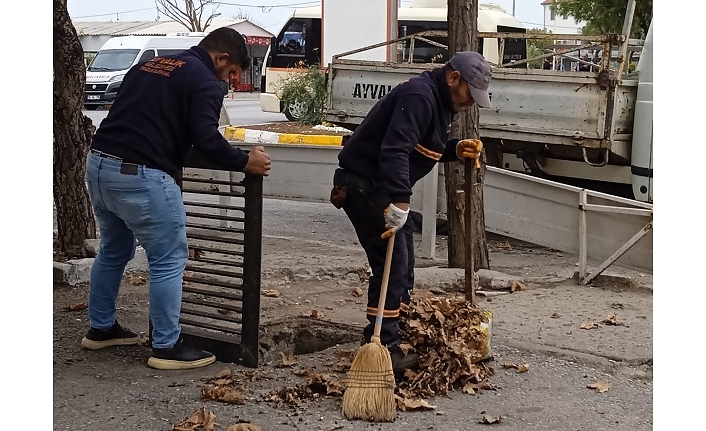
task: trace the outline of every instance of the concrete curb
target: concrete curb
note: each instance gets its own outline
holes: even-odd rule
[[[280,133],[242,128],[243,127],[226,126],[223,131],[223,135],[227,140],[240,141],[255,144],[294,144],[305,145],[328,146],[341,146],[347,136],[333,135],[320,135],[300,134]]]
[[[86,239],[85,244],[88,257],[84,258],[74,259],[63,262],[53,261],[53,282],[58,283],[64,283],[73,286],[89,283],[91,271],[100,243],[100,239]],[[125,273],[148,271],[147,259],[143,248],[138,245],[135,251],[135,256],[128,263]]]
[[[75,259],[64,262],[53,262],[53,282],[64,283],[74,286],[83,283],[87,283],[90,279],[90,274],[94,258],[84,258],[80,259]]]

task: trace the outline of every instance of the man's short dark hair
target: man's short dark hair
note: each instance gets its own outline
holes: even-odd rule
[[[240,33],[233,29],[228,27],[222,27],[212,31],[197,45],[209,52],[227,53],[229,56],[229,63],[239,65],[243,69],[249,68],[251,60],[247,53],[245,39]]]

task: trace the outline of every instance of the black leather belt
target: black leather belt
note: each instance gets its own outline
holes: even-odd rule
[[[140,165],[132,163],[123,162],[123,159],[119,157],[94,149],[90,149],[91,153],[103,158],[121,163],[120,173],[128,175],[138,175],[138,168]]]

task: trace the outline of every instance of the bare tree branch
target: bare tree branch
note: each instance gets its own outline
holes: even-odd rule
[[[183,25],[190,31],[199,32],[204,31],[210,24],[214,17],[221,15],[215,12],[219,8],[220,4],[217,0],[155,0],[155,4],[159,12]],[[204,13],[208,16],[204,22]]]

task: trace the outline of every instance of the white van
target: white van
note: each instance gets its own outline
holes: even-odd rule
[[[86,109],[93,110],[106,105],[110,105],[114,101],[123,78],[128,70],[135,65],[160,55],[170,55],[187,49],[198,44],[207,33],[176,33],[163,36],[121,36],[108,39],[100,49],[87,69],[86,76],[86,87],[84,105]]]

